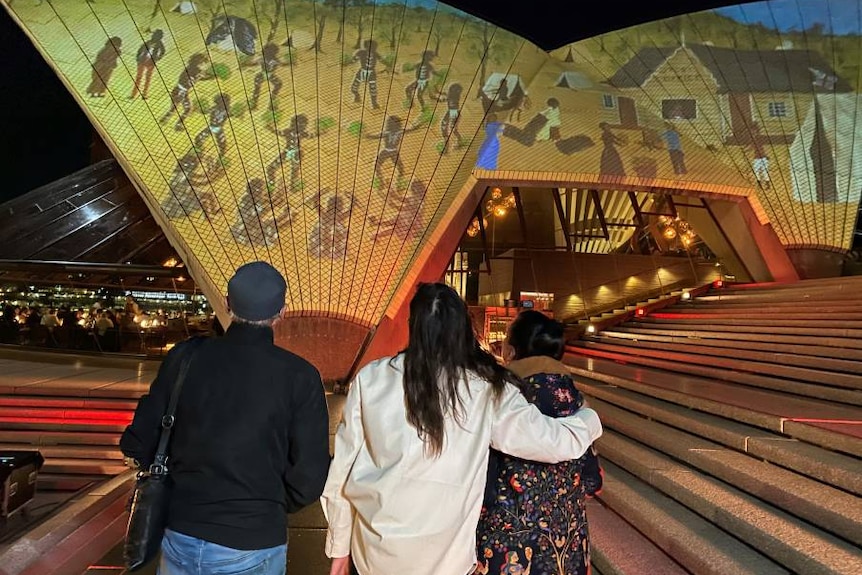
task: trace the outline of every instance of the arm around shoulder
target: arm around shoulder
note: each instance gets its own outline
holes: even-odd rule
[[[542,414],[536,406],[529,403],[514,386],[508,385],[495,409],[491,433],[491,446],[503,452],[524,459],[548,463],[556,463],[581,457],[593,442],[602,435],[602,425],[596,412],[589,408],[581,409],[572,416],[560,418],[549,417]]]

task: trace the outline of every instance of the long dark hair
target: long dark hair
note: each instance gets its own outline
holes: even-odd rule
[[[466,305],[453,289],[442,283],[422,283],[410,303],[409,342],[403,353],[405,370],[403,384],[408,422],[416,429],[429,454],[439,456],[442,451],[445,437],[445,421],[447,416],[458,418],[462,415],[463,402],[458,389],[470,371],[489,382],[496,398],[500,397],[507,382],[516,383],[517,378],[497,363],[491,354],[481,348],[475,337]]]
[[[520,313],[510,326],[508,336],[508,343],[514,350],[514,359],[521,359],[534,356],[547,356],[558,360],[562,358],[565,346],[564,328],[563,324],[548,317],[540,312],[533,310],[525,310]]]

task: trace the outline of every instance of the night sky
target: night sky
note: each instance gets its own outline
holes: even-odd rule
[[[0,57],[3,63],[0,79],[0,168],[2,175],[0,182],[0,203],[67,175],[89,164],[92,126],[75,101],[23,32],[4,9],[0,9]]]

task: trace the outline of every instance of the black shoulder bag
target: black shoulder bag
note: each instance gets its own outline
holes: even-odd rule
[[[166,528],[171,489],[166,462],[168,458],[167,451],[172,429],[175,423],[175,414],[181,389],[193,356],[191,349],[189,354],[183,358],[177,379],[172,392],[167,410],[161,421],[161,434],[154,460],[149,469],[138,473],[136,484],[131,500],[129,520],[127,527],[124,545],[124,558],[127,569],[132,572],[140,569],[151,561],[157,554]]]

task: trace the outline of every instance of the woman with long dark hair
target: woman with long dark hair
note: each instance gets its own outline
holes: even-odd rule
[[[587,575],[590,563],[585,497],[596,494],[602,486],[602,477],[595,451],[591,448],[580,458],[555,464],[541,463],[509,456],[495,450],[491,452],[485,498],[477,533],[478,574],[515,574],[528,572],[532,575]],[[575,386],[568,367],[560,362],[564,349],[564,326],[534,309],[521,312],[510,326],[507,342],[514,355],[508,368],[522,379],[521,390],[525,398],[548,416],[565,417],[577,412],[583,406],[583,398]],[[511,528],[512,523],[521,526],[516,530]]]
[[[394,357],[377,360],[364,367],[351,384],[335,439],[335,454],[321,501],[329,524],[325,552],[332,560],[331,574],[346,575],[351,558],[359,575],[406,573],[413,575],[470,574],[475,566],[476,529],[482,504],[490,446],[519,457],[552,463],[580,457],[603,432],[597,414],[587,407],[566,418],[548,418],[525,400],[516,384],[518,379],[498,364],[477,342],[466,306],[454,290],[443,284],[421,284],[410,304],[408,347]]]

